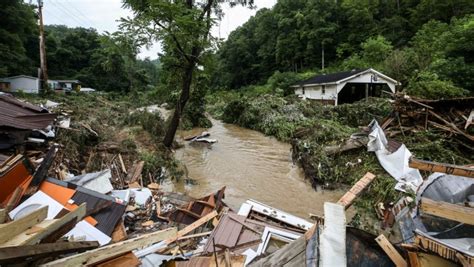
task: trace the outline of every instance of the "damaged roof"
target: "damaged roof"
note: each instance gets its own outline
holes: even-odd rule
[[[12,96],[6,95],[0,95],[0,127],[9,127],[26,130],[43,129],[50,125],[56,117],[56,115],[49,113],[46,109],[21,101],[17,99]]]

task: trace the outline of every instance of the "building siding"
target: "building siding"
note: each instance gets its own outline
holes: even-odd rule
[[[316,86],[304,87],[304,94],[303,92],[303,88],[299,88],[295,90],[295,94],[304,99],[325,100],[334,100],[337,98],[337,94],[336,85],[325,85],[325,89],[323,94],[322,86]]]
[[[10,91],[13,92],[17,92],[22,91],[26,93],[38,93],[39,89],[39,79],[35,78],[23,77],[18,77],[16,78],[7,78],[3,80],[9,82],[10,82]]]

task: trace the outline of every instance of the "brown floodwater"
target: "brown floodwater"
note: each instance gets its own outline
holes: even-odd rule
[[[192,143],[183,141],[183,137],[200,133],[206,129],[196,129],[178,132],[177,137],[178,141],[185,143],[184,147],[176,150],[176,157],[187,166],[188,176],[198,183],[190,184],[183,181],[168,183],[167,188],[178,192],[185,192],[194,197],[204,196],[226,185],[226,192],[225,201],[228,205],[237,210],[246,199],[254,199],[295,215],[307,218],[309,213],[323,215],[323,202],[328,201],[335,202],[344,194],[344,190],[326,191],[321,190],[315,191],[305,179],[301,168],[294,165],[291,159],[290,145],[279,141],[274,138],[266,136],[259,132],[247,129],[230,124],[225,124],[217,120],[211,119],[213,126],[206,130],[211,134],[209,138],[218,139],[217,143],[210,145],[199,143]]]

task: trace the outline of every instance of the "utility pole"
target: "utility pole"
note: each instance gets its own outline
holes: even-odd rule
[[[322,48],[322,62],[321,62],[322,64],[321,69],[324,70],[325,64],[325,60],[324,56],[325,58],[324,49],[324,41],[321,42]]]
[[[41,74],[40,76],[41,84],[41,88],[45,93],[48,89],[48,80],[47,69],[46,54],[45,43],[44,32],[43,17],[42,10],[43,4],[43,0],[38,0],[39,16],[39,34],[40,59]]]

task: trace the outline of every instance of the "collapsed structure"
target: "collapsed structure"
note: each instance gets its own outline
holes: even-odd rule
[[[375,121],[366,129],[365,136],[357,135],[337,147],[327,147],[328,151],[341,152],[365,145],[376,154],[382,166],[398,181],[397,190],[416,193],[415,199],[405,196],[389,206],[376,207],[384,227],[401,232],[401,241],[394,245],[383,234],[377,237],[359,229],[348,226],[345,212],[377,177],[368,171],[337,203],[324,203],[324,214],[306,220],[252,199],[245,201],[236,212],[225,204],[225,187],[200,198],[163,191],[158,183],[152,180],[146,183],[141,175],[144,165],[144,161],[138,161],[126,168],[120,153],[113,157],[110,167],[94,172],[74,175],[59,169],[49,173],[61,147],[55,144],[48,145],[46,131],[55,133],[59,124],[68,128],[46,109],[20,101],[10,96],[0,96],[0,125],[3,136],[9,136],[0,143],[8,154],[0,156],[0,265],[23,263],[28,265],[57,266],[284,266],[391,266],[473,265],[474,253],[473,188],[474,168],[470,166],[457,166],[416,159],[404,145],[391,140],[388,130],[393,122],[404,120],[403,125],[414,124],[413,128],[419,127],[419,120],[427,121],[421,127],[434,127],[463,140],[472,141],[470,131],[473,119],[472,100],[452,100],[458,109],[449,108],[449,102],[416,100],[407,97],[395,98],[396,113],[379,124]],[[43,135],[43,142],[33,142],[34,152],[28,144],[37,132]],[[405,125],[401,131],[410,130]]]

